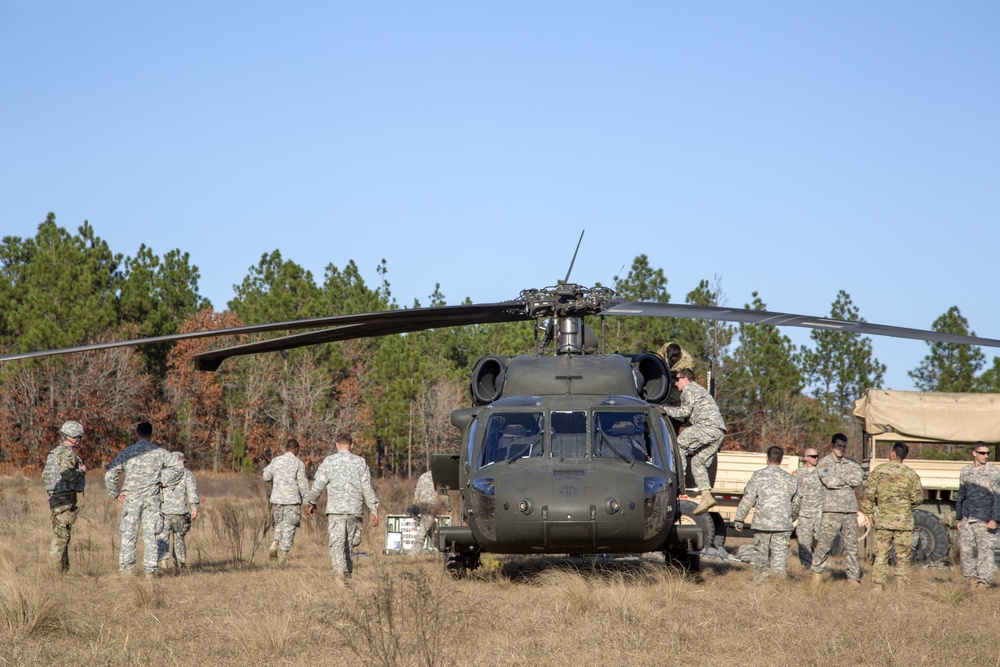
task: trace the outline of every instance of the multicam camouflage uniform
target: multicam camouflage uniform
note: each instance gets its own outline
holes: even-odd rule
[[[162,510],[164,518],[164,529],[160,539],[165,550],[163,558],[174,558],[178,566],[186,566],[186,535],[192,525],[192,514],[189,508],[194,509],[196,515],[200,501],[198,496],[195,478],[191,470],[185,468],[181,480],[172,486],[166,486],[162,493]],[[172,476],[172,471],[164,470],[163,477]],[[171,533],[173,534],[173,545],[169,544]],[[175,454],[180,461],[184,460]]]
[[[69,570],[69,545],[72,527],[78,515],[77,494],[85,490],[85,473],[80,468],[82,462],[74,449],[64,442],[49,452],[43,472],[43,481],[49,497],[51,524],[54,536],[50,546],[50,559],[58,561],[60,571],[65,572]]]
[[[681,480],[686,479],[686,458],[690,455],[692,471],[696,488],[700,490],[710,490],[711,486],[708,469],[720,447],[726,432],[726,427],[718,406],[707,390],[695,382],[690,381],[681,393],[681,405],[677,407],[663,406],[663,411],[671,418],[690,421],[690,426],[682,431],[678,437],[678,444],[685,456],[681,456]]]
[[[681,355],[678,361],[670,366],[666,353],[667,347],[672,343],[668,341],[661,346],[657,353],[668,365],[670,370],[675,373],[680,370],[686,368],[695,373],[695,365],[691,356],[681,347]]]
[[[288,451],[272,460],[263,471],[263,480],[272,482],[272,489],[270,499],[274,529],[274,538],[279,544],[280,551],[287,553],[291,550],[296,529],[301,523],[301,504],[310,492],[304,463],[292,452]]]
[[[361,543],[363,506],[366,505],[373,514],[377,514],[379,503],[372,486],[370,472],[365,459],[343,449],[325,458],[318,469],[307,502],[315,507],[322,490],[327,489],[326,513],[328,518],[329,544],[331,560],[334,573],[349,577],[353,571],[352,549]]]
[[[442,510],[449,513],[453,510],[450,498],[447,493],[441,493],[435,488],[431,472],[427,471],[418,478],[413,500],[415,512],[418,516],[418,525],[416,537],[410,553],[421,553],[426,538],[431,537],[436,525],[435,517]]]
[[[770,465],[752,474],[745,487],[743,496],[738,506],[734,521],[742,523],[751,509],[756,508],[753,522],[755,551],[754,556],[754,580],[759,582],[768,570],[781,576],[787,576],[787,563],[792,526],[800,508],[800,498],[796,478],[778,465]]]
[[[894,576],[903,582],[909,582],[909,562],[912,545],[914,524],[912,509],[920,505],[923,499],[923,489],[918,475],[909,467],[898,461],[891,461],[878,465],[870,474],[859,511],[868,517],[875,516],[875,558],[872,571],[872,582],[876,585],[886,583],[890,550],[895,546],[896,560]]]
[[[125,493],[120,527],[121,541],[119,560],[119,573],[130,573],[135,563],[139,524],[142,523],[144,544],[143,567],[147,574],[156,573],[159,559],[167,552],[161,538],[164,522],[161,505],[161,480],[169,486],[177,484],[181,479],[185,470],[181,462],[168,451],[146,440],[141,440],[122,450],[110,463],[105,475],[105,484],[108,495],[116,499],[120,493]],[[124,470],[124,484],[119,488],[118,474]]]
[[[798,485],[801,502],[797,525],[795,529],[799,561],[803,567],[811,567],[813,560],[813,552],[817,537],[823,509],[823,488],[818,476],[818,468],[802,465],[794,473]]]
[[[815,549],[813,555],[812,573],[819,574],[823,572],[834,541],[837,535],[841,536],[846,562],[846,573],[849,581],[859,581],[861,576],[858,552],[857,500],[854,489],[862,484],[864,475],[861,466],[846,456],[839,459],[833,455],[828,455],[819,461],[817,468],[817,474],[823,486],[823,512]]]
[[[970,464],[962,468],[956,507],[956,519],[962,522],[959,534],[960,563],[963,576],[970,580],[976,580],[981,584],[990,586],[996,571],[994,552],[997,545],[997,529],[991,530],[986,526],[991,519],[1000,523],[1000,470],[989,464],[978,466]]]

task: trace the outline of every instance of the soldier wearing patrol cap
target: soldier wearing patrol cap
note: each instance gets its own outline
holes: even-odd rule
[[[85,475],[87,468],[78,454],[77,450],[84,434],[84,428],[79,422],[70,420],[60,427],[61,443],[49,453],[43,472],[43,482],[48,493],[51,516],[51,524],[54,535],[50,548],[50,558],[54,561],[59,572],[64,574],[69,568],[68,548],[71,537],[71,529],[78,515],[77,493],[83,493],[85,486]]]

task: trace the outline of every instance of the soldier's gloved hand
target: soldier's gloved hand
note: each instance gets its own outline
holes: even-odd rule
[[[311,516],[315,515],[316,511],[316,506],[312,504],[307,504],[307,508],[306,510],[308,515]]]
[[[734,522],[734,529],[738,532],[742,532],[743,528],[744,525],[742,521],[738,521]]]

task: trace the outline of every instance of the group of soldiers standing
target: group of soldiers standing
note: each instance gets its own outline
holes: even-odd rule
[[[187,558],[185,536],[198,516],[199,500],[194,474],[184,466],[186,456],[181,452],[169,452],[151,442],[152,425],[144,421],[135,428],[136,442],[123,449],[109,464],[104,478],[107,494],[121,503],[119,574],[133,573],[140,527],[144,541],[143,571],[150,576],[171,568],[186,568]],[[361,543],[363,506],[369,507],[371,527],[379,525],[378,502],[365,459],[352,453],[353,439],[348,433],[337,436],[335,453],[323,459],[310,489],[303,462],[297,457],[299,445],[294,439],[287,441],[285,453],[271,461],[263,472],[263,479],[271,484],[270,499],[274,531],[269,557],[280,562],[286,561],[300,523],[303,503],[309,515],[315,514],[320,494],[326,489],[331,563],[340,583],[349,579],[353,570],[352,549]],[[69,570],[69,550],[72,528],[78,515],[77,494],[84,493],[87,468],[77,452],[85,431],[78,421],[66,421],[60,429],[61,443],[49,453],[43,473],[43,482],[48,493],[53,534],[50,555],[59,573]]]
[[[786,564],[794,521],[800,563],[811,571],[814,580],[821,579],[837,536],[842,542],[848,584],[859,585],[861,577],[858,530],[866,524],[874,530],[874,563],[870,574],[875,591],[881,591],[888,580],[891,551],[895,550],[894,578],[904,584],[909,583],[909,567],[914,531],[913,511],[924,499],[919,475],[904,463],[910,451],[905,443],[896,442],[889,451],[889,461],[874,467],[865,483],[862,466],[845,455],[847,437],[839,432],[831,438],[830,453],[821,460],[815,447],[804,449],[803,464],[792,475],[780,467],[784,451],[775,445],[767,450],[767,467],[755,472],[748,481],[734,520],[735,531],[742,532],[748,512],[754,508],[754,580],[757,584],[770,575],[787,576]],[[1000,470],[986,463],[990,449],[981,441],[973,449],[974,462],[961,470],[956,512],[962,574],[974,589],[990,588],[995,572],[994,551],[997,545],[996,523],[1000,518]],[[857,490],[864,487],[859,505]]]

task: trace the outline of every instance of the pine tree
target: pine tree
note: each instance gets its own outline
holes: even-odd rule
[[[886,367],[874,358],[870,338],[858,334],[841,332],[830,329],[814,329],[810,335],[815,345],[814,349],[803,348],[800,359],[804,375],[813,388],[813,395],[817,397],[830,416],[850,416],[855,401],[869,387],[881,387]],[[841,289],[831,307],[830,318],[853,322],[865,322],[848,294]]]
[[[949,343],[927,342],[930,351],[917,368],[907,372],[917,387],[924,391],[953,392],[969,392],[978,390],[982,384],[976,380],[976,375],[985,363],[985,357],[979,347]],[[936,319],[931,327],[938,332],[965,335],[976,335],[969,331],[967,320],[962,316],[957,306],[952,306],[947,312]]]

